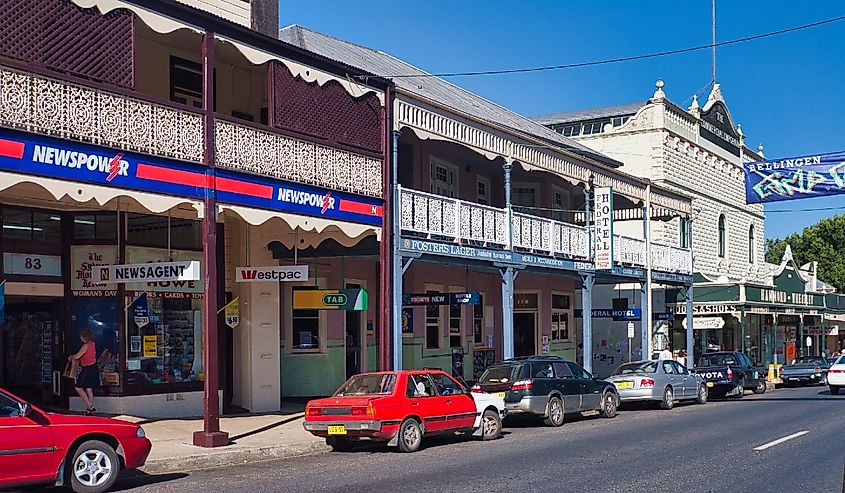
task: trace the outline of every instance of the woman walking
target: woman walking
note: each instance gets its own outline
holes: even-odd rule
[[[75,389],[77,393],[86,405],[85,415],[92,415],[95,411],[93,399],[93,388],[99,385],[99,371],[96,364],[96,351],[93,332],[88,328],[83,328],[80,332],[80,338],[83,344],[79,351],[73,355],[69,356],[69,360],[75,359],[79,361],[81,368],[75,382]]]

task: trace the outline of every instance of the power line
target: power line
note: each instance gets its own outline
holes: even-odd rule
[[[713,42],[703,45],[653,53],[593,61],[547,66],[480,71],[454,72],[448,72],[433,74],[424,73],[412,74],[380,74],[379,77],[388,78],[437,77],[461,77],[510,74],[549,71],[603,65],[675,55],[716,48],[717,47],[738,44],[808,29],[845,20],[845,15],[783,29],[735,39],[717,42]],[[358,75],[358,79],[367,79],[368,75]]]

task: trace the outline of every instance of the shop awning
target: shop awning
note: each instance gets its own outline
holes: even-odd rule
[[[222,211],[230,210],[251,225],[258,226],[274,219],[279,219],[286,223],[293,231],[312,232],[320,235],[304,235],[300,237],[299,248],[310,247],[315,247],[324,240],[330,238],[345,246],[351,246],[356,244],[365,236],[374,234],[377,240],[381,240],[381,227],[336,220],[265,210],[229,204],[219,204],[218,208]],[[293,237],[285,234],[285,238],[280,238],[279,241],[289,248],[293,247]]]
[[[133,190],[122,189],[42,177],[38,176],[18,174],[0,171],[0,191],[5,191],[18,185],[27,184],[33,184],[44,190],[56,200],[61,201],[68,199],[82,203],[94,201],[101,206],[119,197],[125,197],[135,201],[142,207],[153,213],[163,213],[182,204],[188,204],[198,211],[202,211],[202,203],[188,198],[163,195]]]
[[[119,0],[70,0],[76,5],[83,8],[89,8],[96,7],[103,15],[117,9],[126,9],[132,12],[136,15],[149,27],[158,33],[165,34],[184,28],[198,33],[202,33],[203,29],[183,22],[158,12],[147,9],[141,6]]]

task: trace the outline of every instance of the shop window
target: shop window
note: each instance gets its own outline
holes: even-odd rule
[[[436,349],[440,347],[440,307],[436,305],[430,305],[425,307],[426,313],[426,349]],[[440,294],[439,292],[428,290],[426,294]]]
[[[292,310],[292,336],[291,347],[295,350],[317,350],[320,348],[319,339],[319,311],[315,310]]]
[[[130,213],[127,218],[127,243],[162,248],[193,250],[198,250],[202,249],[201,237],[202,233],[201,223],[197,221],[161,216],[156,216]]]
[[[570,339],[568,323],[569,319],[570,301],[570,297],[567,295],[552,294],[552,327],[551,340],[556,341],[567,341]]]
[[[41,212],[10,207],[4,207],[2,211],[3,219],[3,240],[33,241],[55,243],[61,243],[61,216],[56,213]]]
[[[475,345],[483,345],[484,343],[483,339],[484,319],[484,298],[483,294],[479,294],[479,303],[473,306],[473,341]]]
[[[156,385],[202,381],[204,377],[202,357],[202,299],[198,299],[188,293],[180,293],[180,297],[165,297],[160,293],[147,293],[149,323],[139,327],[130,308],[126,312],[126,324],[128,337],[126,377],[128,386]],[[127,306],[137,298],[137,293],[126,297]]]
[[[116,241],[117,237],[117,216],[114,212],[107,214],[78,214],[73,216],[73,234],[74,240],[87,241],[93,240],[100,241]]]
[[[461,339],[462,339],[463,328],[462,309],[463,305],[451,305],[449,308],[449,335],[450,347],[454,348],[458,348],[462,347]]]
[[[119,351],[121,334],[119,324],[119,310],[117,297],[111,296],[99,296],[97,297],[80,297],[74,298],[71,304],[71,324],[70,339],[67,343],[68,354],[72,354],[79,350],[82,344],[80,337],[81,330],[85,328],[89,329],[93,332],[96,352],[96,362],[100,375],[101,386],[111,387],[120,385],[119,364]]]

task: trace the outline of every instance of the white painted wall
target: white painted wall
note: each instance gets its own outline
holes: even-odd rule
[[[98,413],[133,416],[147,418],[178,418],[203,416],[203,400],[204,392],[198,391],[134,396],[112,397],[95,397],[94,403]],[[84,411],[86,407],[79,397],[70,397],[69,407],[71,411]],[[222,390],[219,394],[220,408],[218,412],[222,413]]]

